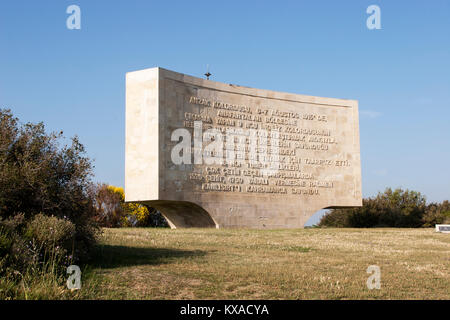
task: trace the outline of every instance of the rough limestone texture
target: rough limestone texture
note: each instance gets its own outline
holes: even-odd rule
[[[362,206],[358,108],[358,101],[318,97],[256,89],[202,79],[158,68],[126,73],[126,131],[125,186],[126,202],[139,202],[158,209],[165,217],[172,228],[190,227],[301,228],[319,209]]]

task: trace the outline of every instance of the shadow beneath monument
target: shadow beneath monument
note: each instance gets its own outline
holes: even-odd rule
[[[177,201],[157,200],[152,201],[143,202],[147,206],[156,209],[163,215],[172,229],[181,228],[216,228],[217,226],[214,220],[208,212],[200,206],[194,203],[186,201]]]
[[[164,248],[155,248],[135,247],[108,245],[99,245],[95,250],[95,259],[89,264],[94,267],[107,268],[115,268],[127,266],[150,265],[158,265],[171,263],[181,259],[187,259],[206,255],[207,251],[197,250],[183,250]]]

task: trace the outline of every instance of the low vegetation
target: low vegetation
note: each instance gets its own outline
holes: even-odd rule
[[[95,211],[91,187],[92,165],[77,137],[71,138],[71,145],[61,145],[62,133],[46,133],[43,123],[34,124],[30,123],[22,124],[7,110],[0,110],[0,278],[0,298],[23,298],[47,296],[51,293],[45,293],[46,288],[55,288],[63,285],[59,280],[67,265],[87,261],[100,230],[94,220]]]
[[[338,209],[334,209],[322,217],[319,226],[324,227],[341,227],[360,228],[383,227],[400,227],[405,228],[428,227],[433,227],[437,224],[441,224],[450,223],[450,204],[447,200],[442,203],[432,203],[427,205],[425,197],[418,192],[414,191],[398,189],[394,190],[387,188],[384,193],[379,193],[376,197],[372,198],[363,199],[363,206],[361,207]]]
[[[401,229],[388,228],[358,229],[314,228],[291,230],[182,229],[177,230],[154,228],[122,228],[118,229],[105,229],[97,250],[97,257],[83,281],[83,287],[77,294],[77,298],[90,299],[450,299],[450,238],[448,234],[436,233],[431,228]],[[366,269],[371,265],[379,266],[381,271],[381,289],[368,290],[366,283],[369,276]]]
[[[161,214],[157,210],[138,203],[125,203],[125,196],[123,188],[105,184],[99,184],[94,187],[95,201],[95,218],[98,224],[103,227],[113,228],[122,227],[168,227],[168,224]]]

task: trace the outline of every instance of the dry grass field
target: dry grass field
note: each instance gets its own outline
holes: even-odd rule
[[[450,234],[435,233],[433,229],[324,229],[272,230],[188,229],[181,230],[159,229],[105,229],[96,261],[84,274],[83,289],[78,292],[78,298],[91,299],[450,299]],[[366,271],[369,265],[378,265],[381,270],[381,289],[369,290],[365,284],[370,275]]]

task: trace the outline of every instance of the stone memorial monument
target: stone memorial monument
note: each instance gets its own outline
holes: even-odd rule
[[[308,96],[250,88],[202,79],[159,68],[153,68],[127,73],[126,78],[126,126],[125,191],[126,201],[142,203],[159,210],[165,217],[172,228],[197,227],[300,228],[318,210],[328,208],[362,206],[358,108],[358,101]]]

